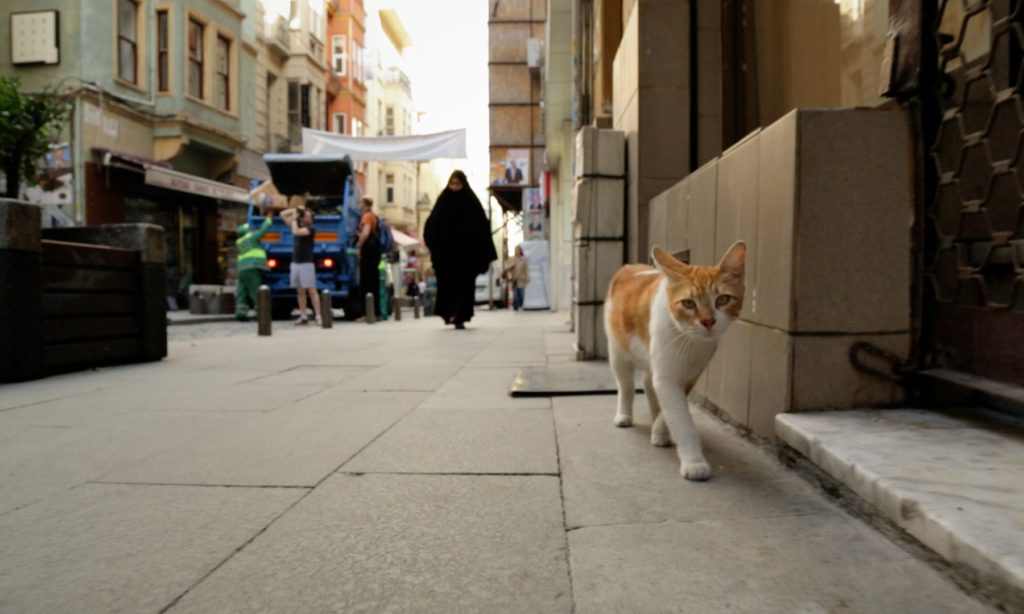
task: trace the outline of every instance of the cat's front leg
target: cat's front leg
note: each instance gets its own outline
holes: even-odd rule
[[[609,361],[617,382],[617,410],[613,422],[615,426],[622,428],[633,426],[633,404],[635,392],[635,368],[631,360],[618,348],[610,347]]]
[[[675,442],[677,454],[680,461],[680,474],[687,479],[699,481],[707,480],[711,474],[711,469],[702,452],[700,437],[689,410],[687,396],[684,383],[669,380],[654,373],[654,387],[660,402],[662,415]]]

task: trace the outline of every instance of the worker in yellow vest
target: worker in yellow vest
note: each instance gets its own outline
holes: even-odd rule
[[[249,304],[254,310],[258,303],[258,290],[262,283],[263,271],[268,270],[266,253],[261,245],[261,239],[270,227],[272,223],[272,215],[267,215],[260,227],[255,230],[251,230],[248,224],[240,225],[237,230],[238,236],[236,243],[238,251],[238,279],[236,291],[236,301],[235,318],[245,322],[248,318]]]

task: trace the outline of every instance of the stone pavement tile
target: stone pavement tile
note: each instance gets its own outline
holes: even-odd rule
[[[121,466],[133,466],[143,459],[167,449],[179,450],[191,440],[209,436],[248,418],[245,413],[217,412],[210,413],[137,411],[123,414],[78,427],[64,428],[30,429],[0,446],[0,514],[32,504],[107,473]]]
[[[818,613],[823,612],[932,614],[936,612],[978,613],[992,611],[964,594],[925,563],[912,558],[876,532],[839,513],[688,523],[641,524],[583,528],[568,533],[577,612],[746,612],[760,614]]]
[[[449,473],[558,474],[558,464],[550,410],[525,410],[510,412],[482,412],[474,410],[455,410],[443,411],[417,410],[407,416],[341,468],[344,472]]]
[[[176,449],[152,456],[129,467],[122,467],[101,477],[102,482],[135,483],[288,486],[313,486],[410,411],[402,408],[367,407],[352,403],[320,411],[286,408],[270,413],[258,415],[213,435],[192,441]]]
[[[354,409],[406,412],[418,406],[430,394],[425,391],[395,390],[360,390],[348,389],[341,386],[335,386],[306,397],[290,405],[280,408],[276,412],[342,412]]]
[[[576,339],[574,333],[566,331],[545,331],[545,352],[548,356],[557,355],[565,355],[570,356],[575,355],[575,350],[574,346]]]
[[[106,390],[81,394],[0,411],[0,442],[7,428],[16,424],[55,428],[67,428],[81,426],[108,419],[114,416],[139,410],[141,403],[137,400],[127,399],[123,396]]]
[[[32,381],[7,384],[0,384],[0,412],[9,409],[37,403],[71,397],[101,389],[104,385],[96,378],[81,377],[75,373],[63,376],[56,376]]]
[[[557,478],[545,476],[466,476],[352,475],[338,474],[327,480],[243,550],[186,595],[170,612],[392,612],[570,612],[572,608]]]
[[[427,398],[420,407],[426,409],[548,409],[552,406],[550,399],[541,397],[521,398],[513,398],[508,394],[508,390],[518,370],[516,367],[465,367]]]
[[[289,385],[302,384],[307,385],[321,385],[328,386],[357,378],[374,367],[365,365],[316,364],[311,363],[294,366],[273,375],[256,376],[242,383],[256,386]]]
[[[404,356],[349,379],[340,385],[340,389],[369,390],[390,390],[435,391],[462,368],[464,360],[428,358],[415,354],[410,356]]]
[[[701,436],[705,453],[715,472],[709,482],[689,482],[679,475],[679,465],[674,448],[657,448],[650,445],[650,418],[644,395],[637,395],[634,412],[635,426],[627,429],[616,428],[612,423],[616,398],[607,394],[584,397],[557,397],[553,399],[568,527],[639,522],[689,521],[709,519],[765,517],[819,512],[830,508],[813,489],[770,457],[701,410],[693,412]]]
[[[513,330],[496,339],[489,344],[468,363],[473,366],[494,364],[499,365],[543,365],[546,359],[544,333],[538,330]]]
[[[0,611],[24,614],[63,612],[157,612],[181,594],[307,492],[303,489],[265,489],[102,485],[89,483],[44,503],[0,517]]]

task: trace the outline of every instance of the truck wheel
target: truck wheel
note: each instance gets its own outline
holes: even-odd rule
[[[362,315],[363,310],[363,306],[359,299],[358,292],[350,292],[349,296],[344,299],[341,307],[343,310],[344,314],[342,318],[345,321],[353,321]]]

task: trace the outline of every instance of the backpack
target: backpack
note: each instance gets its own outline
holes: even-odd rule
[[[376,216],[377,222],[377,232],[381,253],[386,254],[394,250],[396,246],[395,240],[391,228],[381,216]]]

